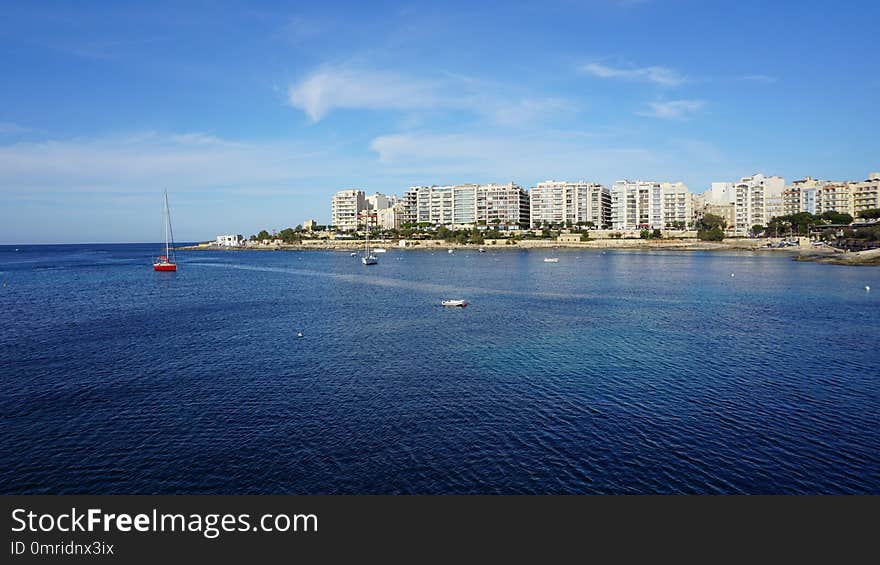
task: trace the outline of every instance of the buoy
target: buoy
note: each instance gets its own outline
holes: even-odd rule
[[[868,285],[866,285],[865,288],[866,291],[870,291],[870,286]]]
[[[300,338],[304,337],[303,333],[301,332],[297,332],[297,337]]]
[[[733,273],[732,272],[730,276],[733,277],[736,275]]]

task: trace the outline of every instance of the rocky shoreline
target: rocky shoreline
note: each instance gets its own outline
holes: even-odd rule
[[[520,240],[513,244],[508,244],[502,240],[491,240],[483,245],[454,243],[435,240],[407,240],[406,247],[400,247],[397,240],[379,240],[371,241],[372,246],[402,251],[463,250],[474,250],[482,248],[488,251],[499,251],[523,249],[586,250],[682,251],[742,251],[762,253],[785,254],[796,260],[846,265],[873,265],[880,264],[879,250],[854,253],[846,253],[830,248],[807,248],[799,247],[767,248],[765,240],[731,240],[724,242],[710,242],[695,240],[596,239],[584,242],[560,242],[552,240]],[[192,251],[218,250],[231,251],[357,251],[364,247],[363,240],[309,240],[299,244],[255,245],[237,248],[233,247],[222,247],[210,244],[180,247],[179,250]]]

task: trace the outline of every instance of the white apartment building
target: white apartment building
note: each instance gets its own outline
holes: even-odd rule
[[[367,207],[364,191],[356,189],[340,190],[332,197],[331,204],[331,223],[338,231],[356,231],[358,228],[359,216]]]
[[[616,230],[659,229],[664,228],[663,215],[662,188],[661,183],[648,181],[637,181],[621,180],[615,182],[611,189],[611,218],[612,228]]]
[[[731,182],[712,182],[710,190],[707,195],[706,204],[718,205],[733,204],[736,199],[735,183]]]
[[[665,228],[671,228],[679,223],[686,227],[693,224],[694,218],[694,196],[683,182],[672,183],[664,182],[661,186],[662,210],[662,223]]]
[[[585,222],[592,222],[594,226],[601,228],[611,224],[611,193],[608,188],[596,183],[560,181],[549,180],[537,183],[530,191],[530,226],[536,227],[548,222],[552,224],[568,224],[575,225]]]
[[[477,224],[513,226],[528,222],[528,196],[522,188],[512,182],[507,184],[424,186],[410,187],[404,198],[404,223],[428,223],[434,225],[459,226],[469,226]]]
[[[744,235],[748,233],[753,225],[766,225],[772,217],[782,215],[783,205],[784,179],[777,176],[768,177],[760,173],[751,176],[742,178],[735,186],[736,193],[735,208],[735,234]]]
[[[303,222],[302,226],[305,231],[314,231],[317,225],[317,221],[313,219],[308,219]]]

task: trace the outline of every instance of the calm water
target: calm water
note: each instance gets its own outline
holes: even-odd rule
[[[388,252],[377,267],[365,267],[343,252],[182,252],[177,274],[154,273],[148,265],[156,245],[0,246],[0,411],[2,418],[0,493],[880,493],[880,349],[880,269],[796,263],[783,257],[727,254],[557,251],[559,264],[543,263],[546,252]],[[452,310],[438,306],[443,298],[468,298],[471,307]]]

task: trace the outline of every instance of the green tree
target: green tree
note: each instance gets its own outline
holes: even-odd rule
[[[827,221],[833,224],[842,225],[848,225],[853,222],[853,218],[850,214],[846,213],[842,213],[835,211],[825,211],[821,216],[822,219]]]
[[[655,228],[651,234],[652,239],[658,239],[662,238],[662,234],[660,229],[656,228]]]
[[[865,219],[876,219],[880,218],[880,208],[875,208],[873,209],[869,209],[861,211],[858,214],[859,217]]]
[[[715,214],[707,213],[697,223],[698,230],[709,231],[717,227],[723,231],[727,226],[724,218]]]
[[[698,230],[698,239],[705,241],[722,241],[724,238],[724,233],[721,227],[716,225],[710,229],[706,230]]]
[[[647,229],[642,229],[640,232],[640,238],[645,239],[651,239],[652,236],[650,231]]]
[[[257,240],[265,240],[270,239],[271,236],[267,230],[263,229],[257,235]]]
[[[764,231],[764,226],[759,224],[756,224],[751,227],[751,232],[753,236],[756,236]]]

